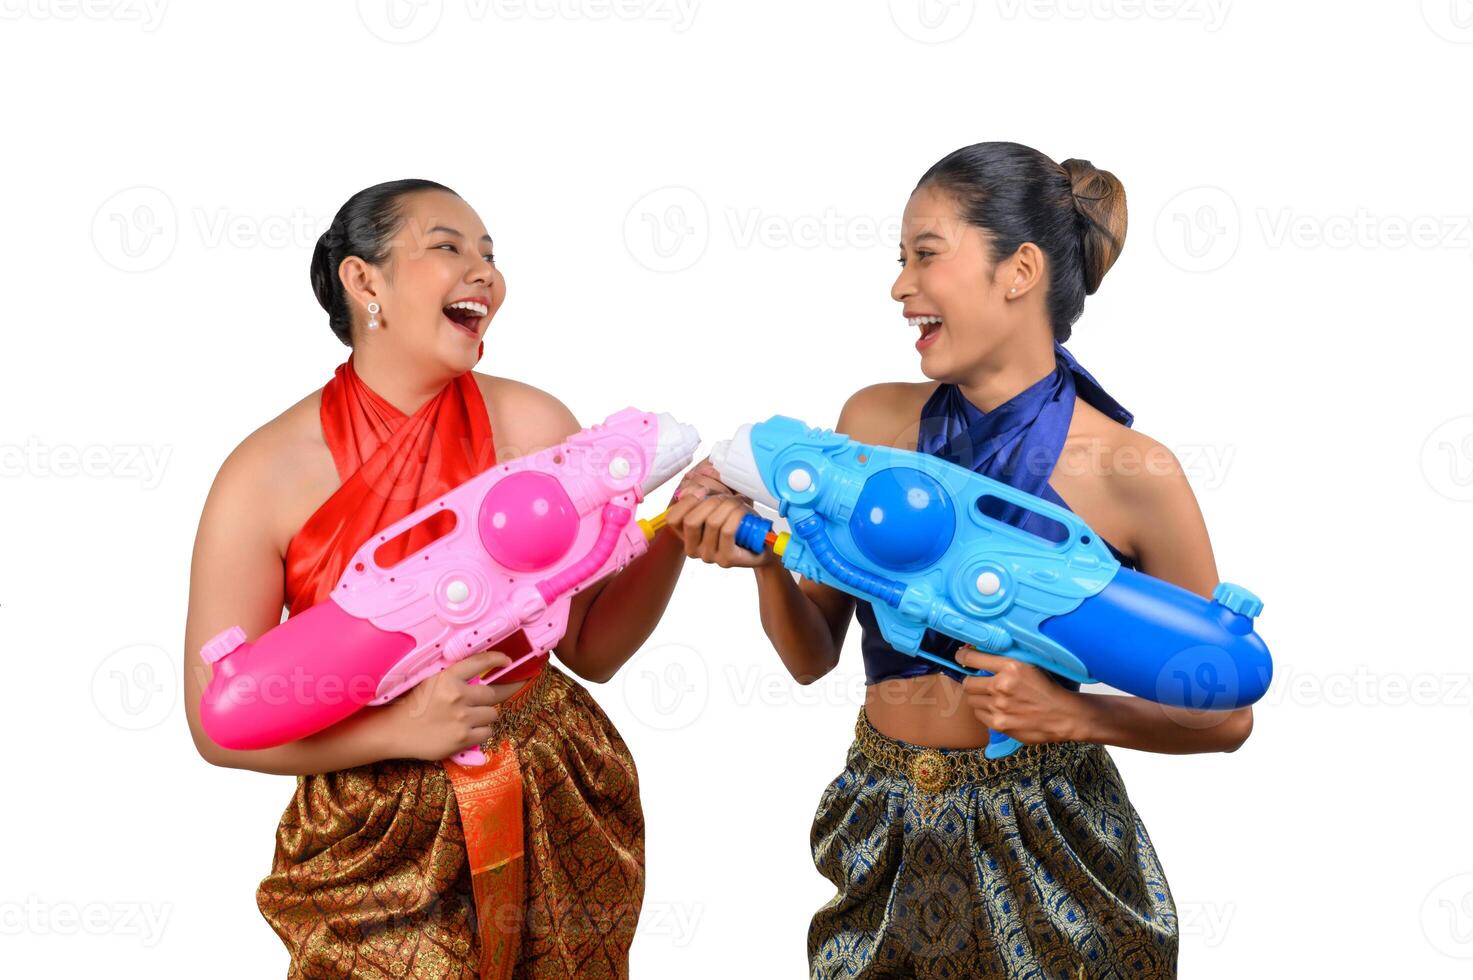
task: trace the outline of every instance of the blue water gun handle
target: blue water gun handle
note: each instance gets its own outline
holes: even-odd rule
[[[772,527],[773,522],[755,513],[744,514],[734,537],[735,543],[746,550],[759,555],[764,553],[767,549],[766,538]]]
[[[762,554],[766,549],[773,522],[754,513],[745,514],[734,536],[736,545],[756,554]],[[985,751],[986,758],[1002,758],[1010,755],[1020,747],[1020,742],[1002,732],[989,730],[989,744]],[[918,650],[919,655],[949,669],[982,677],[993,676],[989,671],[973,668],[968,668],[954,662],[949,663],[941,658]],[[850,584],[870,593],[878,590],[866,587],[867,583],[854,582]]]

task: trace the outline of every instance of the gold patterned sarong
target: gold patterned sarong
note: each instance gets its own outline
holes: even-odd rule
[[[1000,980],[1067,980],[1128,977],[1149,980],[1176,977],[1178,934],[1175,906],[1158,857],[1112,761],[1101,745],[1073,742],[1024,746],[1007,759],[988,760],[982,750],[929,749],[888,738],[875,730],[861,711],[845,770],[824,790],[813,825],[811,842],[816,867],[836,885],[837,894],[816,913],[809,927],[808,946],[811,978],[996,978]]]
[[[477,903],[461,829],[461,814],[443,765],[415,760],[389,760],[338,772],[302,777],[279,825],[272,873],[260,883],[258,907],[291,952],[290,978],[480,978],[479,916],[489,916],[515,956],[505,960],[516,978],[627,978],[628,954],[643,897],[644,872],[643,819],[633,758],[611,722],[582,686],[550,664],[504,707],[494,740],[513,747],[524,805],[524,844],[520,870],[505,871],[522,891],[518,900],[491,906]]]

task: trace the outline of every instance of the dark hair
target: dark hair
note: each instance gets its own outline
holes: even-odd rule
[[[349,256],[356,256],[373,265],[381,265],[388,259],[390,242],[402,224],[402,197],[421,190],[437,190],[455,194],[453,190],[433,181],[421,179],[402,179],[377,184],[355,193],[340,207],[327,231],[318,239],[311,262],[310,275],[313,290],[320,304],[328,312],[330,328],[344,345],[351,346],[351,318],[346,296],[338,272],[341,262]]]
[[[1047,257],[1049,268],[1047,303],[1053,335],[1060,342],[1067,340],[1083,308],[1084,296],[1093,294],[1123,248],[1127,222],[1125,191],[1118,178],[1085,160],[1070,159],[1059,165],[1038,150],[1012,142],[983,142],[955,150],[931,167],[921,178],[916,189],[932,186],[956,196],[964,220],[990,233],[993,261],[1010,257],[1023,242],[1034,242]]]

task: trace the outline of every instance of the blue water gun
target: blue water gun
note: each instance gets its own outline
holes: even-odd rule
[[[985,652],[1014,658],[1082,684],[1099,682],[1161,704],[1196,709],[1226,710],[1252,704],[1264,695],[1271,678],[1273,662],[1252,621],[1264,605],[1251,591],[1223,581],[1208,600],[1171,583],[1122,566],[1096,534],[1070,510],[930,454],[866,444],[782,415],[741,427],[733,438],[716,444],[710,458],[726,485],[787,517],[791,531],[775,534],[770,519],[746,514],[735,537],[738,544],[758,554],[770,546],[790,571],[871,602],[884,637],[895,649],[962,673],[989,676],[921,648],[928,627]],[[999,518],[1011,505],[1040,518],[1029,523],[1052,532],[1042,535]],[[1020,743],[1000,732],[992,732],[986,754],[993,758],[1010,755]]]

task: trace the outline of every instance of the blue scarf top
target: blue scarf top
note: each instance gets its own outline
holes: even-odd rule
[[[1133,418],[1060,343],[1055,342],[1055,370],[988,413],[968,402],[954,384],[940,384],[921,409],[917,451],[929,453],[1025,491],[1067,509],[1067,505],[1048,483],[1067,437],[1077,395],[1104,414],[1129,427]],[[869,602],[857,599],[856,616],[862,626],[861,644],[868,685],[892,678],[915,677],[944,670],[936,664],[901,653],[886,643]],[[985,510],[990,516],[1048,538],[1057,524],[1021,508],[997,501],[1001,506]],[[929,629],[921,646],[949,660],[961,643]],[[1137,567],[1132,559],[1105,541],[1112,554],[1127,567]]]

